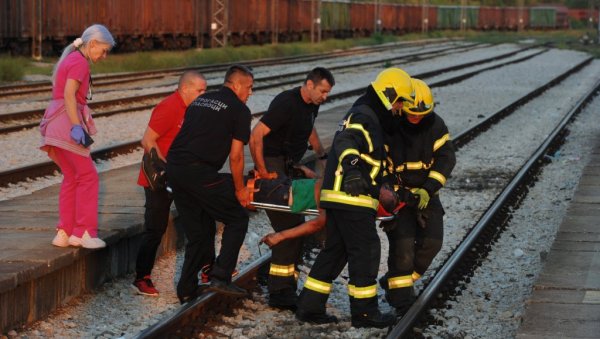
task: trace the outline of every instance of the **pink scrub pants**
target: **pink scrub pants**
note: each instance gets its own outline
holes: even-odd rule
[[[99,179],[93,160],[88,156],[82,156],[60,148],[54,147],[59,166],[62,172],[64,177],[61,185],[59,197],[59,219],[58,228],[64,230],[68,236],[73,235],[77,237],[82,237],[85,231],[93,238],[97,237],[98,217],[98,201]]]

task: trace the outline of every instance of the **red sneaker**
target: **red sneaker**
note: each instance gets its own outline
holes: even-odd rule
[[[140,279],[136,279],[133,283],[133,287],[136,291],[137,294],[149,296],[158,296],[159,292],[154,286],[150,276],[148,275]]]

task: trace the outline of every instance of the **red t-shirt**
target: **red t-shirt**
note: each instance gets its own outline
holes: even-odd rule
[[[77,80],[80,84],[78,91],[76,93],[76,99],[79,104],[85,105],[87,102],[86,97],[88,93],[90,74],[90,67],[88,62],[82,54],[77,51],[74,51],[65,58],[58,67],[52,92],[53,99],[64,99],[64,91],[67,79],[72,79]]]
[[[187,107],[184,102],[179,93],[176,90],[175,92],[160,102],[154,109],[151,115],[148,126],[159,135],[157,142],[158,147],[162,155],[166,158],[168,152],[173,141],[181,128],[186,110]],[[148,187],[149,185],[140,167],[140,171],[137,184],[141,186]]]

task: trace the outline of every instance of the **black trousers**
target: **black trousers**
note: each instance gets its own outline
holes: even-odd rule
[[[359,289],[370,288],[376,290],[376,279],[378,274],[380,259],[380,240],[377,234],[374,215],[369,213],[327,209],[326,236],[325,248],[319,253],[307,279],[313,279],[321,283],[330,284],[341,272],[348,263],[349,278],[348,285]],[[299,297],[298,308],[306,312],[315,313],[324,313],[329,294],[317,292],[305,286]],[[375,312],[379,309],[376,292],[374,296],[357,298],[350,295],[351,314],[356,315]]]
[[[405,207],[399,211],[395,221],[397,225],[391,232],[387,233],[389,244],[388,271],[387,278],[404,277],[408,278],[415,272],[420,276],[425,272],[441,248],[443,241],[443,219],[444,211],[438,195],[436,195],[431,197],[430,201],[424,212],[427,216],[426,227],[422,228],[417,221],[417,209]],[[392,306],[403,307],[407,303],[411,303],[414,298],[413,285],[408,283],[396,288],[390,288],[388,292],[388,300]]]
[[[188,296],[195,290],[198,282],[197,273],[204,265],[212,263],[214,258],[214,250],[215,220],[223,222],[225,226],[222,237],[221,250],[212,267],[210,276],[227,282],[231,282],[231,275],[236,266],[240,249],[243,243],[247,231],[249,218],[247,212],[239,203],[236,197],[232,178],[230,174],[219,173],[211,167],[199,165],[181,166],[168,164],[167,170],[168,182],[173,191],[174,202],[182,222],[188,241],[180,280],[177,289],[178,296]]]
[[[139,279],[151,274],[154,264],[158,247],[167,228],[172,200],[166,190],[153,191],[148,188],[144,188],[145,196],[144,230],[141,237],[142,238],[136,261],[136,278]]]
[[[272,248],[272,252],[268,283],[268,287],[269,293],[283,293],[289,296],[295,296],[297,288],[295,272],[296,264],[300,259],[304,238],[300,237],[283,241]],[[272,211],[266,211],[274,231],[278,232],[292,228],[304,222],[305,219],[303,215]],[[265,157],[265,164],[268,171],[277,173],[279,177],[285,176],[285,161],[283,157]]]

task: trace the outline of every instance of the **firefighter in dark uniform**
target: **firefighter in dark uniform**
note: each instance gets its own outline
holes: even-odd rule
[[[231,276],[236,266],[239,252],[247,231],[249,218],[245,208],[249,202],[249,193],[243,182],[244,156],[244,145],[249,141],[251,113],[245,103],[252,92],[253,76],[250,70],[240,65],[233,65],[226,72],[224,85],[220,90],[206,93],[193,101],[187,109],[181,129],[173,143],[167,157],[167,181],[172,190],[175,204],[188,241],[180,280],[177,287],[177,295],[182,303],[192,299],[202,292],[204,286],[198,284],[198,273],[203,266],[212,264],[209,290],[236,296],[245,296],[247,292],[231,283]],[[215,245],[210,233],[215,223],[207,224],[212,219],[225,223],[220,253],[213,264],[210,251]],[[231,173],[219,173],[228,156]]]
[[[401,209],[393,221],[381,224],[389,240],[388,272],[380,281],[386,292],[386,298],[391,306],[395,307],[397,316],[402,316],[415,300],[413,284],[427,269],[441,248],[443,239],[443,219],[444,211],[438,193],[445,183],[456,163],[455,152],[447,127],[442,118],[433,112],[434,104],[433,97],[429,88],[423,81],[413,78],[414,98],[413,104],[403,105],[403,115],[396,122],[389,145],[387,164],[389,172],[395,174],[403,188],[409,190],[418,198],[415,206],[408,206]]]
[[[347,262],[349,274],[348,291],[350,302],[352,326],[357,327],[376,327],[381,328],[391,325],[395,319],[394,315],[381,313],[378,306],[376,282],[380,259],[380,240],[377,234],[375,221],[385,156],[384,149],[384,133],[391,133],[396,112],[401,108],[404,100],[412,100],[410,96],[413,90],[409,75],[401,69],[390,68],[381,72],[367,89],[365,94],[356,101],[344,119],[341,131],[336,134],[328,158],[320,198],[320,207],[326,210],[326,241],[325,246],[316,259],[299,297],[296,315],[299,320],[318,324],[338,321],[335,317],[326,313],[326,302],[331,291],[333,281],[341,272]]]
[[[326,68],[318,67],[309,72],[303,85],[283,92],[275,97],[266,113],[253,129],[249,143],[256,170],[261,178],[267,178],[287,176],[294,179],[295,168],[303,172],[301,177],[316,178],[316,173],[305,166],[299,164],[306,151],[309,143],[319,159],[325,159],[326,155],[314,125],[320,105],[325,101],[335,83],[334,77]],[[297,299],[297,288],[295,266],[302,248],[303,238],[298,236],[273,247],[268,281],[269,297],[269,305],[277,308],[295,310]],[[291,214],[283,212],[266,211],[274,231],[281,231],[292,228],[304,222],[304,216],[299,214]]]

